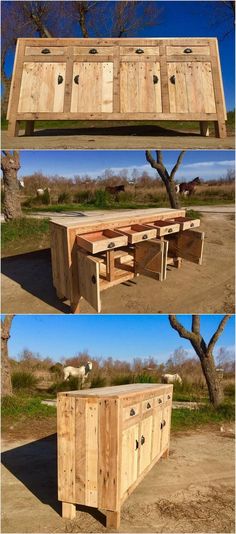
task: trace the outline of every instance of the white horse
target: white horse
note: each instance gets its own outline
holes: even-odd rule
[[[169,384],[173,384],[177,382],[178,383],[182,384],[182,380],[180,376],[181,375],[175,374],[165,374],[161,376],[161,379],[162,383]]]
[[[64,375],[64,380],[67,380],[70,376],[74,377],[78,377],[76,378],[81,379],[81,383],[83,384],[89,373],[92,369],[92,362],[87,362],[87,364],[82,366],[78,368],[72,366],[68,366],[64,367],[63,371]]]

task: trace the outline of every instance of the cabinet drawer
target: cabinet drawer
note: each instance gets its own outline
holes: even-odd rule
[[[53,55],[64,55],[67,49],[66,47],[56,46],[49,47],[45,46],[26,46],[25,51],[25,56],[32,55],[48,56]]]
[[[142,413],[150,412],[153,408],[155,403],[154,398],[155,397],[151,397],[153,398],[147,399],[146,400],[142,402]]]
[[[191,43],[190,45],[182,46],[168,46],[166,47],[167,53],[168,56],[175,55],[182,55],[191,57],[193,55],[204,55],[209,56],[210,54],[210,48],[207,46],[191,46]]]
[[[105,56],[114,54],[114,47],[110,46],[74,46],[73,51],[74,55],[84,55],[93,57],[94,56],[105,55]]]
[[[137,46],[133,47],[129,46],[121,46],[120,49],[120,56],[127,56],[131,55],[137,57],[143,57],[151,55],[159,55],[159,46]]]
[[[128,237],[128,243],[132,244],[145,240],[151,239],[156,237],[157,235],[157,231],[154,227],[153,229],[145,225],[135,224],[130,226],[124,227],[123,227],[116,230]]]
[[[173,222],[179,224],[180,226],[180,230],[185,230],[198,227],[200,226],[200,219],[193,219],[182,217],[178,217],[173,219]]]
[[[112,230],[106,229],[101,231],[85,234],[77,236],[77,244],[91,253],[95,253],[113,249],[119,247],[124,246],[128,244],[128,237]]]
[[[175,233],[180,231],[180,225],[176,223],[168,221],[160,221],[158,220],[151,223],[148,223],[149,226],[154,226],[157,230],[157,236],[161,236],[170,234]]]
[[[123,422],[126,421],[134,419],[135,417],[139,415],[140,411],[140,404],[138,403],[132,405],[124,407],[123,410]]]

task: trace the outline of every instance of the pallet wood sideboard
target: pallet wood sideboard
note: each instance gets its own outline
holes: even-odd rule
[[[164,120],[199,121],[201,136],[209,135],[208,122],[214,121],[216,137],[226,137],[225,123],[227,119],[217,38],[174,38],[152,39],[122,38],[118,39],[62,38],[57,39],[19,38],[17,44],[7,117],[9,122],[8,135],[18,135],[20,119],[26,121],[26,136],[33,133],[35,120],[155,120]]]
[[[79,312],[81,298],[86,299],[97,312],[101,312],[101,292],[115,285],[132,279],[140,274],[154,279],[158,281],[165,281],[167,274],[167,264],[180,267],[182,259],[199,264],[202,264],[204,233],[195,230],[200,224],[200,220],[194,220],[186,218],[184,209],[175,210],[158,208],[159,209],[131,210],[98,216],[78,217],[64,217],[50,221],[52,273],[54,285],[58,298],[69,300],[73,314]]]
[[[76,516],[76,504],[97,508],[105,513],[108,527],[119,528],[121,507],[124,501],[161,457],[167,457],[169,452],[173,386],[158,384],[135,384],[58,393],[57,410],[58,458],[58,498],[62,503],[62,517],[72,519]]]

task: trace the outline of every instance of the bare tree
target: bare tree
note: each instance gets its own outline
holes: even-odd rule
[[[20,159],[18,151],[10,151],[2,150],[3,154],[1,160],[1,167],[3,174],[4,193],[3,210],[4,217],[6,221],[12,220],[17,218],[22,217],[22,212],[21,207],[19,186],[17,178],[17,173],[20,168]]]
[[[224,316],[210,340],[207,344],[200,332],[200,315],[192,315],[192,326],[191,331],[186,329],[177,319],[175,315],[169,315],[169,321],[173,329],[177,331],[180,337],[189,340],[196,353],[199,358],[208,389],[210,402],[217,408],[222,402],[224,398],[223,387],[216,370],[213,352],[216,343],[222,333],[227,322],[230,316],[228,315]]]
[[[182,161],[185,151],[181,151],[177,159],[176,163],[169,174],[164,164],[163,159],[162,151],[158,150],[156,152],[156,160],[152,155],[151,151],[146,150],[146,160],[150,163],[151,167],[155,169],[164,183],[169,199],[171,207],[175,209],[180,207],[179,201],[176,193],[175,186],[175,180],[174,182],[175,175]]]
[[[6,315],[4,319],[1,322],[1,363],[2,361],[1,370],[1,396],[12,395],[12,384],[11,379],[10,366],[8,354],[8,341],[10,337],[10,332],[13,319],[15,315]]]

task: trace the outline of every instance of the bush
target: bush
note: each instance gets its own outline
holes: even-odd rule
[[[226,396],[234,398],[235,396],[235,385],[234,383],[231,383],[227,384],[224,388],[224,393]]]
[[[139,374],[135,377],[135,383],[155,383],[155,377],[144,372]]]
[[[36,387],[38,381],[36,377],[31,373],[22,371],[16,371],[12,373],[12,378],[11,376],[13,389],[19,390],[22,389],[32,389]]]
[[[51,393],[55,394],[59,392],[68,391],[72,391],[81,389],[81,382],[78,378],[74,377],[69,377],[69,379],[65,381],[61,381],[55,382],[52,384],[48,390],[49,393]]]
[[[58,204],[66,204],[71,202],[71,194],[68,192],[66,191],[59,194],[58,199]]]
[[[111,379],[111,385],[122,385],[129,384],[134,382],[133,377],[134,376],[130,373],[131,374],[119,374],[115,376]]]
[[[94,205],[98,208],[108,208],[111,203],[111,198],[108,192],[101,189],[99,189],[95,192],[94,199]]]
[[[94,375],[91,381],[90,388],[105,387],[107,383],[107,381],[106,377],[98,373],[97,375]]]
[[[94,195],[93,191],[86,190],[82,190],[77,192],[76,192],[73,198],[73,202],[80,203],[88,203],[93,201],[94,199]]]

